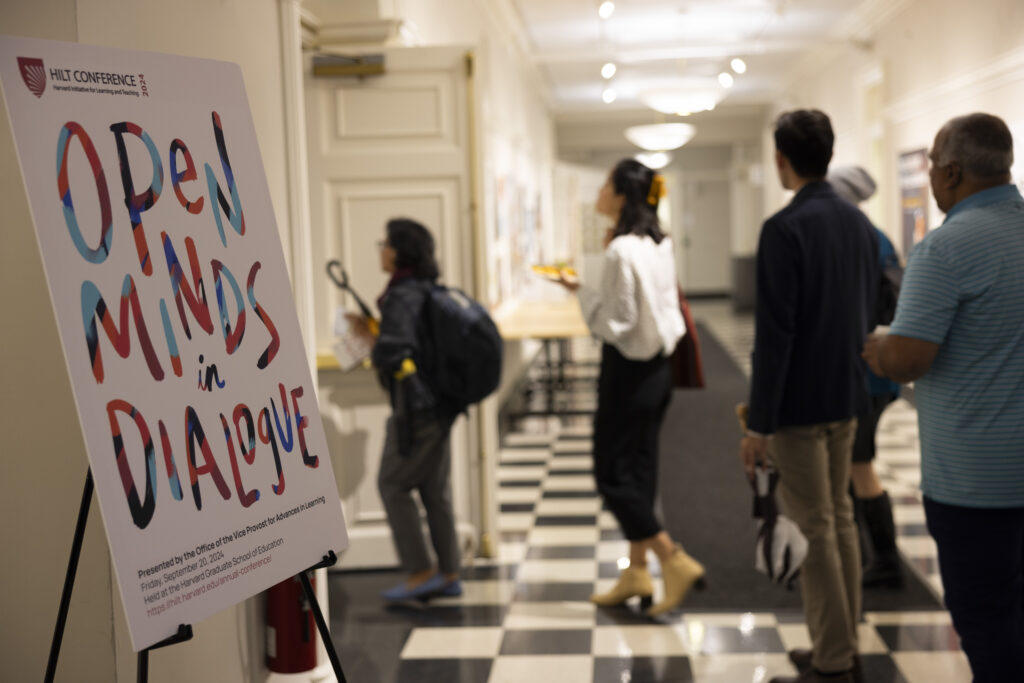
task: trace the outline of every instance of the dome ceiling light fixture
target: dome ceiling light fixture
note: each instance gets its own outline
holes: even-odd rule
[[[651,91],[640,95],[640,99],[649,107],[661,113],[685,116],[699,112],[713,110],[721,100],[725,94],[720,88],[709,88],[703,89],[683,89]]]
[[[660,123],[634,126],[627,127],[624,132],[626,138],[635,145],[649,152],[663,152],[680,148],[692,139],[696,132],[696,128],[692,124],[682,123]]]
[[[658,151],[654,152],[645,152],[637,153],[634,157],[636,160],[653,170],[658,170],[663,168],[671,162],[672,158],[671,153],[663,151]]]

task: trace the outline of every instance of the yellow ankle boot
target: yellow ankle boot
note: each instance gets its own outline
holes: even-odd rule
[[[704,579],[705,569],[699,562],[685,552],[681,547],[677,547],[669,559],[661,563],[661,567],[665,590],[663,600],[646,611],[648,616],[657,616],[665,613],[673,609],[682,603],[691,587],[704,588],[705,583]]]
[[[653,591],[652,577],[646,567],[628,567],[622,571],[616,584],[609,592],[591,595],[590,601],[600,606],[614,606],[622,604],[628,599],[635,596],[641,597],[641,604],[645,607],[650,604]]]

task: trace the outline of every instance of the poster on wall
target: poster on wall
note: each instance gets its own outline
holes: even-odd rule
[[[343,551],[348,540],[254,127],[239,66],[229,63],[0,35],[0,79],[100,507],[134,648],[139,651],[175,633],[179,624],[193,624],[317,563],[330,550]],[[50,453],[55,468],[76,465]]]
[[[913,246],[923,238],[929,229],[928,216],[928,207],[930,199],[930,189],[928,171],[928,158],[926,148],[900,154],[898,163],[900,184],[902,235],[902,252],[905,258],[909,255]]]

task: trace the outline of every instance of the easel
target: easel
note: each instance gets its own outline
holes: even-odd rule
[[[78,563],[94,487],[91,466],[87,473],[64,584],[50,651],[44,682],[53,683]],[[332,566],[338,561],[334,551],[328,551],[321,562],[298,574],[306,597],[312,610],[316,624],[338,683],[347,683],[328,629],[311,583],[306,572]],[[145,683],[148,679],[148,651],[189,640],[194,636],[191,625],[181,624],[174,635],[138,652],[137,665],[137,683]]]

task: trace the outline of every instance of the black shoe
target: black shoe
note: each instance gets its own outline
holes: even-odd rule
[[[890,557],[876,557],[864,570],[862,576],[862,586],[866,588],[880,587],[885,588],[901,588],[904,584],[903,572],[898,558],[895,554]]]
[[[811,649],[801,648],[789,650],[788,655],[789,659],[800,674],[812,667],[812,658],[813,654]]]
[[[812,669],[812,649],[796,648],[787,653],[790,661],[801,675],[802,674]],[[853,668],[851,672],[853,676],[853,680],[859,683],[862,675],[860,654],[854,655],[853,664]]]
[[[852,671],[839,672],[835,673],[825,673],[819,672],[812,668],[810,668],[797,676],[779,676],[771,678],[769,683],[857,683]]]

